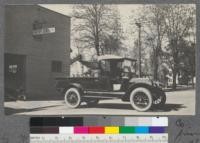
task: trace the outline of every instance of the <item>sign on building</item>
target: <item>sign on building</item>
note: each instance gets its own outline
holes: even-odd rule
[[[35,35],[33,36],[46,34],[55,33],[55,27],[52,27],[48,28],[44,28],[33,30],[33,35]]]

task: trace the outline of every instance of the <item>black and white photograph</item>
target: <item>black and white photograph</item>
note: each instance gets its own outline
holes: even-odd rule
[[[94,3],[90,4],[46,4],[24,5],[5,5],[5,23],[4,74],[4,103],[5,115],[26,115],[30,116],[37,115],[127,115],[195,115],[196,97],[196,33],[196,8],[195,4],[115,4]]]

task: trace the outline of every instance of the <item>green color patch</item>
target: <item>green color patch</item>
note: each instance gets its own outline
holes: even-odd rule
[[[129,126],[131,127],[123,127],[123,126],[119,128],[119,133],[123,133],[121,134],[126,133],[135,133],[135,131],[134,127]]]

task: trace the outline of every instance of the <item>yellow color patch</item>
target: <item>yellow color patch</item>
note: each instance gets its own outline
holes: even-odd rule
[[[119,132],[119,127],[112,126],[114,127],[105,127],[105,134],[118,134]]]

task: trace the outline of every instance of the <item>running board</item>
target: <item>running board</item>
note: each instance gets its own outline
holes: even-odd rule
[[[113,97],[109,96],[109,97],[104,96],[92,95],[94,96],[90,95],[85,95],[82,97],[87,98],[91,98],[104,99],[113,99],[114,98],[119,99],[117,97]]]
[[[94,91],[84,91],[85,94],[99,94],[103,95],[101,94],[106,95],[125,95],[125,92],[108,92],[100,91],[102,92]]]

